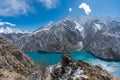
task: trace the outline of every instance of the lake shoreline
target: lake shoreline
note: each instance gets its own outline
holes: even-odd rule
[[[93,56],[101,60],[107,61],[110,62],[120,62],[120,59],[109,59],[101,58],[97,56],[90,52],[86,51],[75,51],[67,53],[68,55],[74,52],[85,52],[92,55]],[[51,52],[40,50],[36,50],[38,51],[30,51],[33,52],[38,52],[40,54],[63,54],[59,52]],[[23,52],[26,53],[28,52]]]

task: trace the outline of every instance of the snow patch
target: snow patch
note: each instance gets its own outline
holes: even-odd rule
[[[53,66],[49,66],[47,69],[51,74],[52,72]]]
[[[84,35],[84,29],[81,25],[76,22],[74,23],[76,24],[75,29],[76,29],[80,31],[82,36],[84,37],[82,38],[86,37]]]
[[[78,45],[78,51],[82,51],[80,50],[83,49],[83,42],[81,41],[82,42],[78,42],[77,47]]]
[[[97,24],[95,23],[96,28],[99,30],[101,30],[103,26],[102,26],[99,24]]]
[[[88,78],[88,76],[83,74],[83,69],[82,71],[81,67],[78,67],[78,68],[74,74],[73,75],[72,74],[73,80],[77,80],[76,79],[81,77],[86,78]]]
[[[76,24],[75,29],[77,29],[81,32],[85,31],[84,30],[84,29],[81,25],[76,22],[75,21]]]

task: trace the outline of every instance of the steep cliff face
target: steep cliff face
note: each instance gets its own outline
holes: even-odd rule
[[[26,77],[31,74],[34,70],[38,68],[35,68],[35,64],[31,61],[31,59],[24,54],[16,47],[12,45],[7,41],[1,37],[0,38],[0,80],[26,80]]]
[[[82,34],[81,32],[83,28],[77,24],[73,21],[69,19],[65,19],[65,20],[60,21],[57,25],[53,24],[48,25],[28,35],[24,36],[23,36],[16,42],[14,43],[17,45],[21,48],[21,50],[25,51],[29,51],[42,50],[48,51],[63,52],[70,52],[76,50],[77,48],[81,49],[82,47],[81,41],[83,40]]]
[[[35,73],[28,78],[30,80],[34,80],[38,79],[43,80],[119,80],[115,78],[106,71],[101,68],[98,66],[92,66],[87,63],[80,61],[75,61],[72,59],[67,55],[63,55],[62,58],[62,62],[58,64],[51,66],[48,67],[44,73],[45,77],[43,78],[42,76],[44,75],[41,73]]]
[[[103,23],[98,20],[93,20],[88,23],[83,26],[87,26],[85,30],[86,30],[86,35],[83,42],[84,47],[83,50],[88,51],[101,58],[117,59],[120,59],[120,35],[119,37],[120,33],[119,34],[120,30],[120,22],[114,21],[112,21],[106,24]]]

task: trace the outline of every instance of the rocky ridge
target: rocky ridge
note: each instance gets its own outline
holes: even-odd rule
[[[35,79],[44,80],[120,80],[113,77],[113,76],[109,74],[109,73],[98,66],[96,65],[97,66],[92,66],[87,63],[80,61],[76,61],[72,60],[69,56],[64,54],[62,57],[62,62],[52,66],[47,67],[45,73],[44,71],[45,77],[43,78],[42,76],[44,75],[41,73],[35,73],[31,75],[28,79],[31,80],[37,80]]]
[[[0,80],[26,80],[27,76],[34,72],[37,68],[36,66],[30,58],[28,57],[21,51],[16,47],[11,44],[7,41],[1,37],[0,38]]]

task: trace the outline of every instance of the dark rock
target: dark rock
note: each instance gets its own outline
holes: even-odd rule
[[[62,64],[63,66],[67,66],[68,64],[73,62],[73,61],[67,54],[63,54],[62,57]]]

